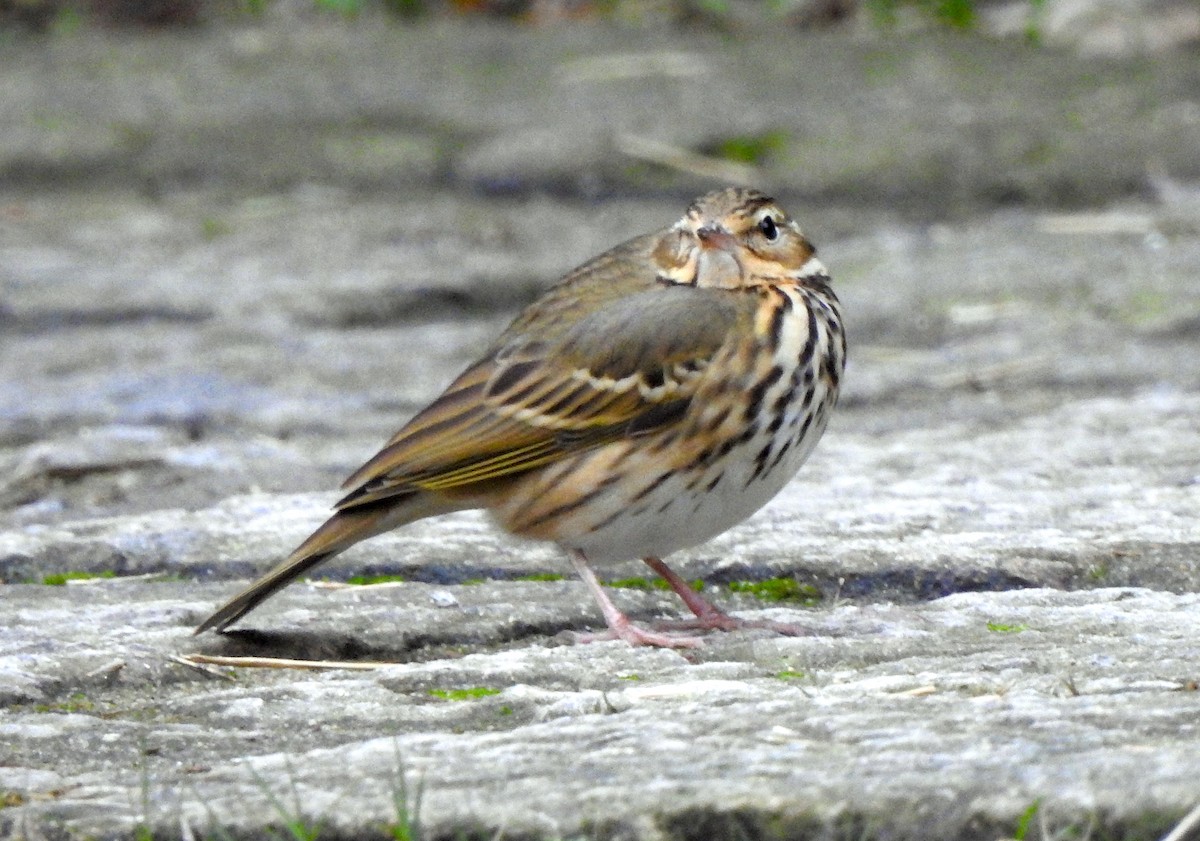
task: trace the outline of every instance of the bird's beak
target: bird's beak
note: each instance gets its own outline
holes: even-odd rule
[[[717,249],[731,253],[735,251],[737,246],[736,242],[732,235],[722,227],[718,225],[703,226],[695,231],[704,249]]]

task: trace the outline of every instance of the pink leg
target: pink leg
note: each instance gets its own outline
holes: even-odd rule
[[[783,635],[794,636],[806,635],[810,631],[802,626],[768,620],[752,620],[733,617],[703,598],[697,593],[659,558],[650,557],[642,559],[653,571],[663,578],[697,618],[696,620],[671,623],[673,627],[692,629],[715,629],[728,631],[743,628],[759,628],[771,630]]]
[[[703,598],[659,558],[650,557],[642,559],[654,572],[664,579],[675,593],[681,598],[692,613],[699,619],[701,628],[732,630],[742,626],[742,621],[731,616]]]
[[[601,610],[612,637],[620,639],[633,646],[680,647],[699,647],[703,642],[697,637],[676,636],[648,631],[634,625],[629,619],[612,601],[588,564],[585,555],[577,550],[570,550],[569,555],[577,573],[588,587]]]

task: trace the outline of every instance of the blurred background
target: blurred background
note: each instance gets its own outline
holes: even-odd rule
[[[1197,388],[1200,132],[1200,5],[1193,0],[0,0],[0,459],[0,525],[19,526],[174,506],[196,508],[245,492],[329,490],[488,343],[514,311],[572,266],[628,237],[674,222],[694,195],[734,182],[776,194],[819,246],[846,306],[852,350],[844,401],[832,430],[871,434],[955,422],[984,429],[1082,397]]]

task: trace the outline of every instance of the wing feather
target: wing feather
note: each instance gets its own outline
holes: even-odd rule
[[[343,509],[418,490],[469,493],[471,486],[506,478],[628,436],[645,434],[677,421],[685,413],[711,358],[717,353],[745,311],[735,292],[687,287],[668,287],[645,290],[599,307],[550,341],[516,338],[496,348],[458,377],[438,399],[404,426],[381,451],[347,480],[348,495],[337,505]]]

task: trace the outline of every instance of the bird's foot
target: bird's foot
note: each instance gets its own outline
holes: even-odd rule
[[[666,648],[693,648],[701,646],[703,642],[699,637],[659,633],[641,628],[633,624],[629,619],[612,601],[589,566],[586,558],[580,550],[571,550],[569,554],[578,574],[588,587],[601,610],[608,628],[606,632],[575,635],[575,641],[580,642],[620,639],[632,646],[646,646]]]
[[[703,640],[699,637],[691,635],[674,633],[662,633],[648,630],[635,625],[622,615],[621,619],[602,632],[577,633],[573,635],[574,642],[586,643],[619,639],[632,646],[644,646],[664,648],[695,648],[703,645]]]
[[[812,633],[811,629],[795,624],[762,619],[744,619],[732,616],[721,611],[716,611],[693,619],[667,620],[654,623],[657,629],[682,631],[709,630],[731,631],[750,629],[765,629],[784,636],[806,636]]]

